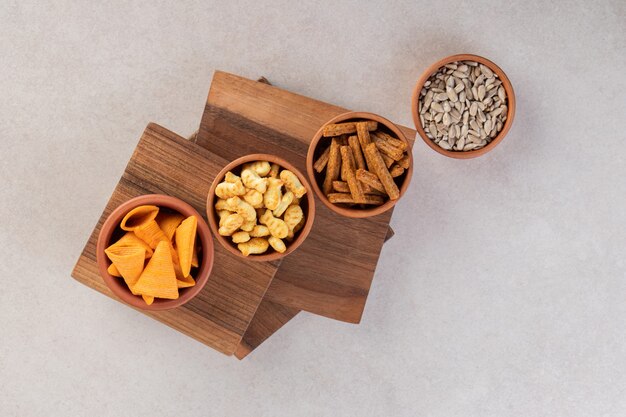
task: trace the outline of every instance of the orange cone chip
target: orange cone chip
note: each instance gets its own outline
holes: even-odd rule
[[[154,301],[154,297],[153,296],[143,295],[142,293],[142,297],[144,301],[145,301],[147,305],[151,305]]]
[[[145,242],[141,239],[136,236],[134,232],[128,232],[112,245],[108,248],[121,247],[140,247],[145,249],[145,255],[146,259],[152,256],[153,251],[151,247]]]
[[[195,247],[194,248],[193,254],[191,262],[191,267],[199,267],[198,253],[198,249],[199,248]]]
[[[185,288],[190,287],[195,285],[195,281],[193,277],[189,275],[185,277],[182,272],[180,265],[174,264],[174,268],[176,277],[177,288]]]
[[[120,225],[121,229],[127,231],[133,231],[137,227],[141,226],[155,219],[159,211],[159,207],[152,205],[146,205],[142,206],[139,206],[131,210],[123,219]]]
[[[156,218],[156,222],[167,238],[171,241],[177,228],[184,219],[185,218],[182,214],[178,213],[173,213],[159,212]]]
[[[122,276],[119,271],[115,265],[116,264],[111,263],[107,269],[107,272],[111,275],[117,277],[122,277]]]
[[[160,242],[169,242],[169,241],[164,233],[161,229],[156,221],[152,220],[143,224],[140,226],[135,228],[134,231],[137,237],[138,237],[149,245],[153,249],[157,247]]]
[[[149,261],[146,267],[135,284],[131,289],[135,293],[150,296],[169,299],[177,299],[179,295],[177,285],[176,276],[170,250],[170,245],[166,242],[159,242],[153,255]]]
[[[182,272],[184,277],[188,276],[190,272],[192,259],[193,258],[195,241],[197,226],[197,218],[194,216],[190,216],[182,222],[176,230],[175,237],[177,251]]]
[[[132,286],[136,283],[142,272],[144,264],[145,254],[145,249],[137,246],[118,246],[116,247],[110,247],[105,250],[105,252],[108,257],[115,266],[132,292]]]

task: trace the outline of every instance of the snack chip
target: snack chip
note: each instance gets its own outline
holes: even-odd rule
[[[179,297],[176,276],[169,246],[167,242],[161,241],[157,246],[153,255],[137,281],[131,288],[134,293],[156,297],[170,299],[176,299]]]
[[[190,216],[181,223],[176,230],[175,234],[176,248],[183,276],[184,277],[189,276],[193,255],[195,253],[194,249],[197,227],[197,218],[194,216]]]
[[[177,228],[184,219],[185,218],[182,214],[178,213],[169,213],[160,211],[156,218],[156,222],[167,238],[167,239],[171,241]]]
[[[199,267],[198,250],[197,246],[196,248],[195,246],[194,249],[191,264],[192,267]]]
[[[135,246],[140,247],[145,249],[145,257],[146,259],[152,256],[153,250],[148,244],[136,236],[134,232],[126,232],[119,240],[108,248],[127,246],[131,246],[131,247]]]
[[[160,242],[169,242],[169,240],[161,229],[158,224],[155,220],[151,220],[151,221],[144,223],[140,226],[136,227],[134,230],[135,235],[139,238],[145,242],[154,250]]]
[[[142,247],[136,246],[118,246],[116,247],[110,247],[105,250],[105,253],[117,269],[119,273],[132,291],[132,287],[138,280],[144,268],[145,251]]]
[[[115,277],[122,277],[122,276],[119,271],[115,265],[116,264],[111,263],[107,269],[107,272],[111,275]]]
[[[142,205],[144,206],[139,206],[131,210],[122,220],[120,226],[122,230],[129,231],[133,231],[135,228],[140,226],[155,219],[158,213],[159,209],[157,206],[149,205]]]

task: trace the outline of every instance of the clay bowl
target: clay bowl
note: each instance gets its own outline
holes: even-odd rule
[[[298,248],[305,240],[310,232],[313,225],[315,214],[315,204],[312,189],[305,176],[291,164],[282,158],[274,155],[266,154],[251,154],[239,158],[226,165],[218,174],[215,178],[211,186],[207,199],[207,215],[209,226],[217,240],[223,247],[231,253],[243,259],[254,261],[263,262],[273,261],[284,257],[288,255]],[[286,246],[286,251],[282,253],[274,251],[271,246],[265,254],[244,256],[228,236],[222,236],[218,233],[219,225],[219,218],[214,207],[216,199],[215,190],[218,184],[224,181],[224,177],[228,171],[232,171],[234,174],[239,175],[243,164],[254,161],[266,161],[277,164],[283,169],[287,169],[293,172],[299,179],[307,192],[301,200],[300,205],[305,216],[305,225],[296,235],[292,242],[284,241]]]
[[[310,143],[307,155],[306,166],[308,176],[314,191],[320,201],[327,207],[334,212],[343,216],[351,218],[364,218],[374,216],[385,212],[393,207],[402,197],[408,188],[411,178],[413,170],[413,159],[410,144],[400,130],[393,123],[386,119],[375,114],[364,112],[347,112],[333,118],[323,125],[316,133]],[[400,178],[400,182],[396,181],[398,185],[400,193],[400,198],[396,200],[388,200],[382,205],[369,208],[360,208],[341,205],[331,203],[321,189],[321,185],[324,180],[324,175],[325,171],[318,173],[313,168],[314,163],[322,152],[326,145],[330,144],[330,138],[326,138],[322,136],[324,126],[328,124],[355,121],[363,121],[365,120],[373,120],[379,123],[379,129],[381,128],[391,135],[407,143],[410,163],[409,167]]]
[[[459,159],[468,159],[477,157],[483,155],[491,150],[501,142],[507,134],[512,125],[515,113],[516,105],[516,101],[514,91],[510,81],[502,69],[488,59],[476,55],[466,54],[459,54],[444,58],[436,62],[426,69],[417,81],[413,91],[411,109],[414,123],[417,131],[425,143],[432,149],[439,153],[448,157]],[[434,73],[441,67],[452,62],[465,60],[476,61],[490,68],[500,79],[507,95],[508,107],[507,118],[500,133],[489,143],[482,148],[470,151],[458,151],[446,150],[440,147],[428,137],[427,137],[418,114],[419,95],[425,83],[430,77]]]
[[[207,282],[213,266],[214,256],[214,246],[208,226],[200,214],[190,205],[176,198],[170,196],[153,194],[136,197],[120,205],[111,213],[102,226],[98,239],[96,252],[98,269],[106,284],[111,290],[116,295],[124,302],[138,309],[155,311],[171,309],[185,304],[201,291]],[[152,205],[178,212],[187,217],[192,215],[197,217],[197,237],[200,242],[202,250],[198,260],[200,264],[195,277],[196,283],[193,287],[179,288],[179,298],[174,300],[155,298],[153,305],[147,305],[140,296],[133,295],[122,279],[108,274],[107,269],[111,263],[104,251],[108,246],[116,241],[124,233],[119,227],[120,222],[127,213],[134,208],[142,205]]]

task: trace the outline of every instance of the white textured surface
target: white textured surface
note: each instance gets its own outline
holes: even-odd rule
[[[229,416],[626,416],[626,76],[626,8],[623,0],[596,2],[444,2],[406,1],[371,8],[362,2],[274,2],[184,2],[173,8],[167,1],[43,2],[3,0],[0,4],[0,177],[2,226],[0,230],[0,416],[77,415],[110,416],[204,415]],[[185,136],[197,128],[213,70],[222,69],[253,78],[263,74],[278,86],[350,108],[373,111],[410,126],[410,92],[421,71],[440,57],[467,51],[491,58],[507,72],[516,90],[519,106],[511,134],[490,155],[468,162],[440,157],[418,141],[414,149],[416,170],[409,193],[397,208],[392,222],[397,236],[385,246],[361,326],[355,326],[302,313],[242,363],[226,357],[71,280],[70,271],[146,124],[153,120]]]

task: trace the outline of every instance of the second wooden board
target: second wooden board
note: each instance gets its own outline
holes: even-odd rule
[[[284,260],[266,296],[266,300],[291,309],[304,310],[347,322],[359,323],[391,216],[391,211],[368,219],[350,219],[336,215],[321,204],[317,204],[317,215],[313,230],[306,241],[299,249]],[[347,110],[293,93],[278,88],[223,72],[216,72],[213,80],[197,138],[197,143],[229,161],[245,154],[260,152],[273,153],[289,160],[301,170],[305,170],[305,157],[309,143],[315,132],[330,118]],[[411,142],[416,134],[412,129],[402,128]]]

